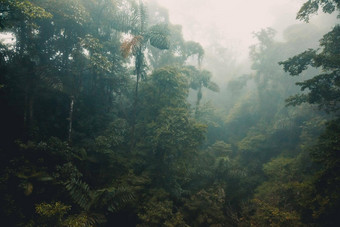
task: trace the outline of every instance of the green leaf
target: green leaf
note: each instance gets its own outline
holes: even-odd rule
[[[158,24],[149,28],[149,30],[147,34],[147,38],[150,40],[150,44],[155,47],[162,50],[171,48],[170,47],[170,38],[169,40],[170,33],[167,25],[165,24]]]

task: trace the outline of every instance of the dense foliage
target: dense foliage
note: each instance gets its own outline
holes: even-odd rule
[[[301,25],[287,29],[285,42],[275,41],[276,32],[269,27],[253,34],[259,43],[250,47],[252,73],[235,77],[225,86],[230,94],[224,99],[226,108],[219,108],[205,99],[209,90],[213,92],[224,91],[215,83],[211,72],[203,68],[204,50],[199,43],[184,40],[181,25],[170,24],[168,11],[153,2],[148,4],[132,0],[57,0],[0,0],[0,86],[0,196],[0,218],[6,226],[223,226],[339,226],[338,211],[340,207],[340,130],[339,107],[340,98],[339,25],[335,25],[320,41],[318,49],[312,49],[306,40],[310,33]],[[309,0],[300,9],[296,18],[306,21],[320,9],[327,13],[339,12],[339,2],[334,0]]]

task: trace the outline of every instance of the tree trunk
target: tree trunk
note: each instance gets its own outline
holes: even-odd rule
[[[200,102],[202,97],[202,85],[201,83],[198,89],[197,96],[195,111],[195,116],[196,120],[198,118],[198,114]]]
[[[24,133],[25,139],[29,139],[32,138],[33,134],[34,120],[33,121],[34,113],[34,99],[33,95],[30,95],[26,94],[25,99],[24,118],[24,128],[25,132]]]
[[[135,129],[137,109],[138,100],[138,96],[139,82],[142,78],[141,79],[142,74],[144,57],[143,54],[143,50],[141,46],[140,46],[137,53],[135,62],[136,74],[137,78],[136,79],[135,96],[134,98],[133,109],[131,135],[130,151],[131,150],[134,148],[135,144]]]
[[[136,115],[138,99],[138,92],[140,76],[139,72],[137,72],[137,78],[135,90],[135,94],[133,106],[132,126],[131,130],[131,134],[130,149],[131,151],[134,148],[135,144],[135,133]]]
[[[74,96],[71,96],[70,108],[69,115],[69,123],[68,138],[68,143],[71,144],[72,134],[72,122],[73,118],[74,102]]]
[[[33,114],[34,106],[33,108],[34,103],[34,99],[32,95],[29,99],[29,117],[30,127],[33,127]]]
[[[26,134],[28,131],[28,99],[27,88],[26,91],[24,105],[24,128]]]

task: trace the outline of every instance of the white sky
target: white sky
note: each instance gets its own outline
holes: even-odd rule
[[[271,27],[279,31],[279,32],[291,24],[298,23],[302,23],[295,19],[297,13],[301,5],[307,0],[148,0],[155,1],[169,10],[170,20],[173,24],[181,24],[183,27],[183,31],[185,39],[199,42],[205,46],[209,44],[213,38],[217,38],[223,46],[228,47],[232,46],[239,53],[242,57],[246,57],[248,53],[248,47],[255,42],[252,33],[258,31],[263,28]]]

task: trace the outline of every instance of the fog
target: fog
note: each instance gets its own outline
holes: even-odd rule
[[[184,37],[189,40],[194,40],[201,43],[203,46],[207,46],[217,39],[226,47],[233,50],[239,60],[242,60],[248,57],[248,47],[256,42],[252,33],[258,31],[263,28],[271,27],[275,29],[280,33],[289,25],[302,22],[296,21],[296,13],[304,1],[300,0],[243,0],[236,1],[230,0],[213,0],[209,1],[203,0],[148,0],[156,2],[169,10],[170,18],[171,23],[182,24],[183,28]]]
[[[298,226],[339,226],[340,189],[340,60],[340,5],[339,0],[78,0],[0,0],[0,167],[0,220],[8,226],[85,226],[161,227]],[[296,20],[297,13],[304,21]]]
[[[208,90],[203,91],[204,95],[203,100],[207,102],[211,101],[220,106],[225,106],[230,94],[227,90],[228,82],[246,74],[253,74],[251,59],[249,58],[250,47],[259,43],[259,41],[254,34],[264,29],[271,28],[276,31],[275,40],[279,42],[286,42],[290,39],[300,39],[304,40],[304,44],[291,53],[292,55],[304,50],[304,48],[316,48],[320,39],[325,32],[331,29],[336,20],[336,15],[331,15],[320,12],[318,16],[314,17],[307,23],[297,20],[296,17],[298,11],[304,2],[303,0],[257,0],[259,1],[247,0],[234,1],[228,0],[214,0],[210,1],[204,0],[146,0],[146,2],[152,2],[164,7],[168,10],[170,22],[174,24],[178,24],[182,26],[183,35],[186,40],[192,40],[200,43],[205,48],[205,55],[202,66],[212,72],[214,81],[218,83],[221,89],[219,94]],[[191,93],[190,97],[191,103],[194,103],[195,95]]]

